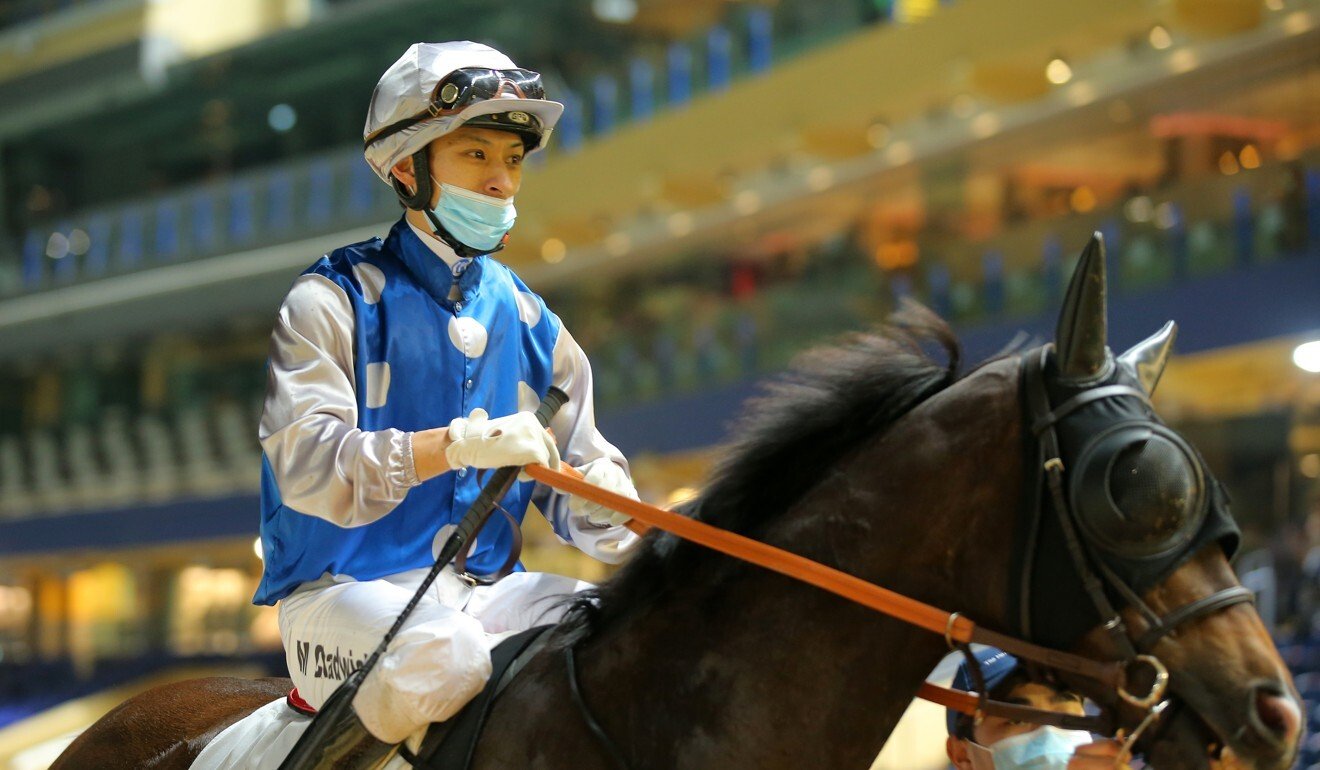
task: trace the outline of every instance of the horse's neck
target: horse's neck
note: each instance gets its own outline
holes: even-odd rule
[[[918,684],[941,656],[943,643],[932,636],[784,579],[752,574],[750,569],[727,586],[728,604],[713,612],[709,597],[696,590],[679,592],[674,603],[580,650],[584,684],[599,719],[636,768],[754,767],[769,770],[806,767],[867,768],[901,716]]]
[[[582,645],[583,681],[606,729],[640,767],[866,768],[910,702],[917,687],[945,651],[944,640],[815,589],[754,567],[708,561],[679,588],[666,592],[657,607]],[[768,540],[904,594],[980,620],[1002,619],[1020,466],[1015,401],[1010,398],[974,400],[959,416],[951,403],[929,403],[874,444],[856,454],[766,533]]]

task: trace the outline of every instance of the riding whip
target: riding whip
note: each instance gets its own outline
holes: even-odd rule
[[[444,544],[433,566],[395,622],[363,665],[342,682],[317,712],[305,731],[280,765],[278,770],[315,770],[320,766],[324,751],[340,734],[339,726],[347,717],[354,717],[352,703],[362,683],[444,567],[460,553],[483,526],[523,469],[515,465],[494,471],[478,496]],[[548,427],[550,421],[568,399],[567,393],[552,386],[534,413],[543,427]]]

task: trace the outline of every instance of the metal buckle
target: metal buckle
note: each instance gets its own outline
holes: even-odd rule
[[[1122,670],[1122,677],[1117,689],[1117,693],[1120,698],[1131,705],[1144,710],[1153,711],[1161,701],[1168,685],[1169,675],[1167,668],[1153,655],[1138,655],[1126,664]],[[1155,676],[1149,691],[1145,696],[1139,697],[1127,691],[1128,670],[1132,663],[1144,663],[1153,669]]]
[[[1118,762],[1125,762],[1132,754],[1132,749],[1142,734],[1162,713],[1169,705],[1170,701],[1164,700],[1152,707],[1147,714],[1130,735],[1125,738],[1121,736],[1121,729],[1118,736],[1122,743],[1118,758]]]

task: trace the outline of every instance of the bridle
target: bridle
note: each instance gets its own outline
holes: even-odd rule
[[[1069,415],[1090,404],[1113,399],[1135,399],[1139,405],[1149,408],[1149,398],[1143,390],[1128,384],[1109,384],[1087,389],[1052,408],[1045,385],[1044,369],[1050,347],[1046,345],[1039,353],[1023,356],[1022,370],[1030,424],[1038,448],[1038,475],[1044,476],[1044,484],[1037,483],[1033,507],[1028,513],[1028,539],[1019,587],[1020,629],[1024,636],[1031,637],[1031,583],[1036,544],[1031,540],[1039,531],[1045,490],[1050,508],[1057,517],[1072,564],[1118,653],[1127,661],[1142,659],[1159,663],[1149,652],[1157,642],[1183,624],[1233,605],[1254,600],[1253,592],[1240,585],[1222,589],[1161,616],[1150,607],[1132,587],[1099,557],[1093,539],[1084,539],[1079,531],[1080,516],[1065,490],[1065,465],[1061,455],[1058,425]],[[1104,590],[1107,585],[1142,616],[1148,628],[1134,643],[1122,618]],[[1126,701],[1142,708],[1152,705],[1125,697]],[[1191,537],[1185,535],[1177,545],[1185,548]],[[1204,475],[1197,475],[1196,484],[1204,488]],[[1083,474],[1084,468],[1073,468],[1073,474]],[[1199,457],[1193,466],[1199,472]],[[1106,490],[1093,490],[1093,494],[1102,494]]]
[[[1022,639],[983,628],[956,612],[948,613],[811,560],[725,530],[595,487],[571,472],[527,465],[523,471],[538,481],[628,515],[642,523],[821,588],[905,622],[942,635],[951,649],[963,652],[976,692],[954,691],[925,682],[917,695],[973,716],[978,722],[987,715],[1114,736],[1117,726],[1112,713],[1080,716],[989,700],[980,667],[970,649],[972,643],[991,645],[1042,668],[1072,674],[1101,683],[1142,715],[1136,727],[1124,737],[1127,750],[1169,705],[1165,697],[1169,682],[1168,669],[1150,651],[1159,640],[1183,624],[1231,606],[1253,600],[1252,593],[1241,585],[1222,589],[1160,617],[1098,554],[1093,544],[1083,539],[1066,488],[1066,472],[1057,429],[1063,419],[1092,403],[1132,398],[1149,409],[1149,397],[1139,388],[1120,383],[1089,387],[1052,408],[1043,372],[1052,345],[1024,355],[1022,367],[1029,422],[1040,454],[1029,510],[1030,522],[1025,563],[1020,582]],[[1038,533],[1047,506],[1059,520],[1071,561],[1113,644],[1118,660],[1099,661],[1030,642],[1030,584]],[[584,699],[571,644],[563,648],[571,696],[590,731],[617,768],[627,768],[624,754],[608,736]],[[1139,612],[1149,627],[1135,642],[1105,589],[1107,585]],[[1130,691],[1129,685],[1144,668],[1150,684],[1144,693]]]

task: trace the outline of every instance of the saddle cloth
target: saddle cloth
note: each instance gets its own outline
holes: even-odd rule
[[[542,646],[536,642],[549,638],[542,633],[553,626],[539,626],[503,639],[492,651],[493,672],[485,688],[453,718],[442,724],[419,730],[406,740],[402,751],[391,759],[382,770],[410,770],[414,767],[402,755],[417,755],[431,760],[416,764],[425,770],[465,770],[495,698]],[[268,703],[223,731],[205,747],[189,770],[276,770],[311,722],[312,717],[296,711],[285,697]]]

